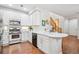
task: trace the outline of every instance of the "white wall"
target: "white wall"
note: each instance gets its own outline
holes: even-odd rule
[[[63,32],[68,34],[71,35],[76,35],[77,37],[78,31],[78,19],[70,19],[72,20],[67,19],[62,16],[52,13],[50,13],[50,16],[52,16],[52,18],[59,19],[60,23],[59,25],[63,30]]]
[[[78,31],[78,19],[73,19],[69,21],[69,34],[72,35],[77,35]]]
[[[59,19],[59,23],[60,21],[59,25],[62,29],[63,27],[63,22],[65,18],[62,16],[56,14],[52,12],[46,10],[40,9],[41,15],[41,24],[40,29],[43,30],[44,30],[44,27],[42,25],[42,20],[48,20],[50,16],[51,17],[55,19]]]
[[[62,29],[63,28],[63,24],[65,23],[63,23],[65,19],[64,17],[51,12],[49,14],[49,18],[50,16],[55,19],[59,19],[59,25]]]
[[[79,40],[79,18],[78,20],[78,29],[77,32],[78,30],[77,34]]]
[[[72,19],[68,20],[70,19],[65,19],[62,23],[63,26],[62,27],[64,31],[64,33],[66,33],[70,35],[74,35],[77,36],[78,32],[78,19]]]
[[[69,21],[70,20],[66,19],[61,23],[62,25],[63,32],[69,34]]]

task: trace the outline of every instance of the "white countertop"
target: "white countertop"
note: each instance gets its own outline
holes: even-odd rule
[[[55,32],[51,32],[39,31],[33,31],[31,32],[36,33],[41,35],[45,35],[51,37],[61,38],[64,37],[68,36],[68,34]]]

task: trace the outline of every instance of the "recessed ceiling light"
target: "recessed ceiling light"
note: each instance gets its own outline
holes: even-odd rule
[[[23,5],[20,5],[20,7],[23,7]]]
[[[25,11],[29,11],[29,9],[25,8],[22,9]]]
[[[26,8],[23,8],[23,10],[26,10]]]

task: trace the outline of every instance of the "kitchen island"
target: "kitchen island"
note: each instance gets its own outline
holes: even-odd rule
[[[37,45],[39,49],[46,53],[51,54],[58,54],[62,53],[62,38],[68,36],[68,34],[55,32],[49,32],[41,31],[43,32],[39,31],[32,31],[33,33],[37,33]]]

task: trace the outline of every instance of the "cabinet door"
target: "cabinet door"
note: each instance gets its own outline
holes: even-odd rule
[[[41,12],[37,11],[35,12],[31,15],[32,19],[32,25],[40,25],[40,13]]]
[[[49,53],[54,54],[58,54],[62,52],[62,42],[61,39],[63,38],[57,38],[59,39],[54,38],[50,38],[50,49]]]
[[[28,39],[28,32],[24,30],[22,30],[22,41],[27,41]]]
[[[46,53],[49,53],[49,41],[48,37],[42,35],[38,35],[37,41],[37,45],[39,49]]]
[[[50,37],[43,36],[43,40],[41,41],[43,41],[42,45],[42,49],[45,53],[49,53],[50,49],[49,51],[50,45],[48,44],[50,44],[49,40],[50,42],[49,38]]]
[[[29,25],[34,25],[32,24],[33,22],[33,15],[30,15],[29,18]]]
[[[26,15],[21,15],[21,25],[32,25],[32,16]]]
[[[2,41],[3,45],[8,45],[9,43],[9,37],[8,30],[4,30],[4,32],[2,36]]]
[[[46,36],[40,35],[38,35],[37,42],[38,48],[44,52],[47,53],[52,54],[56,54],[61,53],[61,46],[62,46],[61,42],[61,38],[56,38],[58,39],[54,38],[51,38]]]
[[[50,38],[50,49],[49,53],[50,53],[54,54],[52,53],[56,54],[57,53],[57,49],[56,46],[57,48],[56,39]]]
[[[37,35],[37,47],[40,49],[42,49],[43,41],[42,40],[42,36],[41,35]]]
[[[3,15],[3,24],[5,25],[9,25],[9,16],[7,15]]]
[[[32,44],[32,33],[28,31],[23,30],[22,33],[22,41],[30,41]]]
[[[28,42],[29,40],[32,44],[32,32],[28,32]]]

